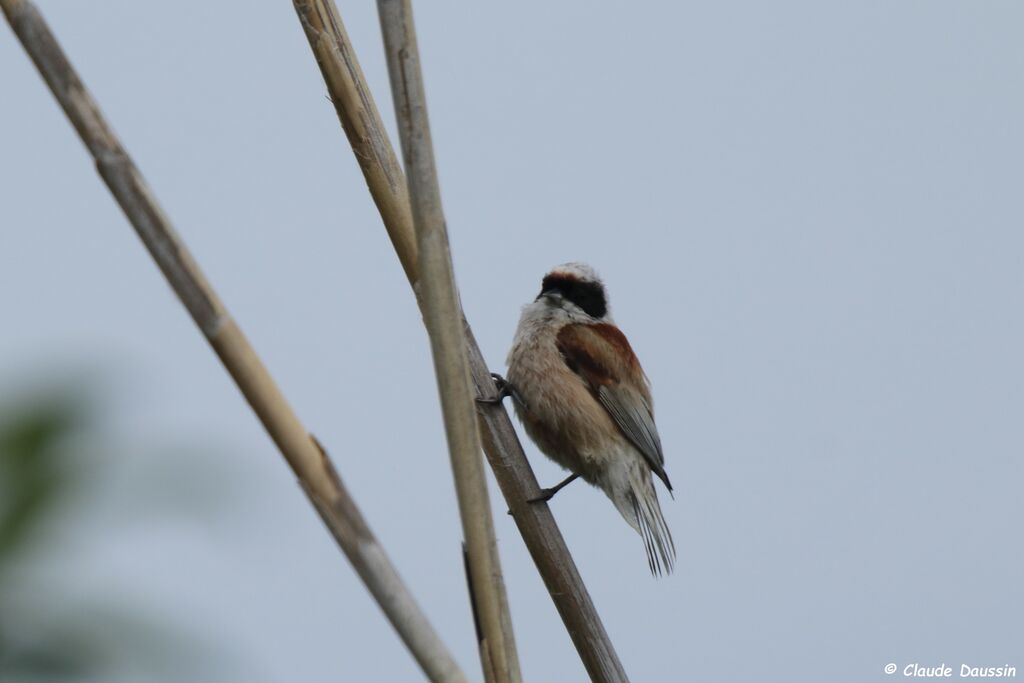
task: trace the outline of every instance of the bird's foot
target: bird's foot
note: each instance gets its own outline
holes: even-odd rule
[[[556,493],[579,477],[579,475],[574,473],[555,486],[549,488],[541,489],[540,495],[530,499],[527,502],[531,503],[546,502],[550,500]]]
[[[534,503],[547,502],[558,492],[554,486],[549,488],[541,489],[539,495],[527,500],[528,503]]]
[[[511,396],[516,403],[525,410],[528,407],[516,388],[502,376],[496,373],[490,373],[498,393],[493,397],[477,397],[476,401],[481,404],[494,405],[501,404],[505,397]]]

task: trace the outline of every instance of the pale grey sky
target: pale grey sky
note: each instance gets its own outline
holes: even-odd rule
[[[418,4],[416,13],[455,265],[468,317],[491,367],[502,370],[521,305],[533,298],[546,268],[568,260],[587,260],[606,277],[615,315],[652,378],[667,467],[678,493],[664,508],[680,552],[677,573],[660,581],[649,577],[640,541],[601,492],[576,483],[556,498],[552,508],[633,681],[883,681],[885,663],[1024,665],[1024,552],[1020,531],[1024,477],[1024,191],[1023,5],[1016,1],[827,2]],[[333,453],[343,476],[431,619],[475,681],[480,678],[459,553],[459,526],[426,339],[412,300],[289,2],[86,3],[50,0],[38,4],[196,257],[309,426]],[[31,374],[86,367],[107,378],[116,408],[110,432],[125,444],[122,472],[164,472],[175,450],[147,448],[154,441],[202,453],[190,461],[230,489],[228,505],[173,521],[119,521],[116,505],[82,522],[86,536],[64,578],[90,596],[125,592],[247,662],[246,681],[416,681],[418,671],[311,510],[282,461],[132,233],[36,72],[7,28],[0,32],[0,306],[0,384],[12,386]],[[584,672],[494,486],[498,534],[524,671],[529,681],[583,681]],[[374,3],[340,2],[340,8],[389,127],[394,128]],[[541,482],[554,484],[562,473],[527,444]],[[126,494],[123,481],[110,483],[110,501]]]

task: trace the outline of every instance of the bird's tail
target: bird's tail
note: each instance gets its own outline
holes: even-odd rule
[[[674,568],[676,552],[673,540],[664,518],[652,480],[648,471],[629,477],[629,487],[624,496],[613,496],[613,500],[626,521],[642,536],[650,569],[654,576],[671,573]]]

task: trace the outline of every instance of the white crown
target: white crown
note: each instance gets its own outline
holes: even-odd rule
[[[579,280],[584,281],[600,283],[601,281],[596,271],[590,266],[584,263],[576,262],[570,262],[552,268],[548,275],[559,274],[564,274],[575,278]]]

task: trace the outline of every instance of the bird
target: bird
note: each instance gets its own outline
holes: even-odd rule
[[[629,525],[641,535],[652,575],[672,572],[676,556],[674,543],[660,506],[652,475],[657,475],[672,496],[672,485],[666,472],[662,445],[654,420],[650,383],[625,335],[612,320],[605,285],[591,266],[575,262],[556,266],[543,277],[541,291],[534,301],[524,306],[507,361],[507,377],[495,375],[500,399],[511,394],[516,412],[527,433],[545,455],[572,473],[562,483],[543,491],[531,502],[546,501],[578,477],[605,492]]]

